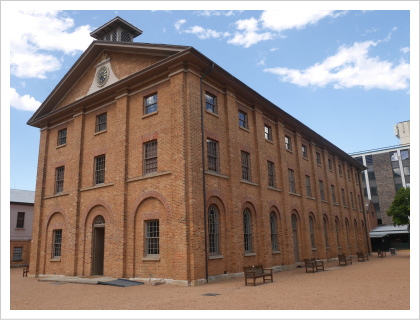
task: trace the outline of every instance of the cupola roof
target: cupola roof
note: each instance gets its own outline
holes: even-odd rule
[[[129,23],[123,19],[118,16],[103,25],[90,33],[90,36],[98,40],[108,41],[115,42],[132,42],[134,38],[142,34],[142,30],[141,30]]]

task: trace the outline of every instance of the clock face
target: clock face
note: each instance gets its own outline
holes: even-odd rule
[[[96,76],[97,78],[97,82],[99,86],[102,86],[107,81],[109,73],[108,72],[108,68],[104,66],[102,66],[98,71]]]

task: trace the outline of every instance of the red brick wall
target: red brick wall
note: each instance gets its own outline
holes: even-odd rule
[[[340,188],[344,188],[348,198],[351,190],[356,200],[360,190],[354,181],[354,170],[349,181],[346,176],[347,166],[342,166],[345,176],[340,177],[337,172],[338,158],[323,147],[317,145],[308,137],[303,137],[300,132],[269,113],[264,108],[240,97],[232,89],[211,81],[211,73],[205,80],[203,89],[217,96],[218,114],[204,112],[204,136],[219,141],[220,174],[206,173],[206,212],[211,204],[216,205],[220,213],[220,255],[213,259],[205,260],[205,242],[202,161],[202,153],[199,70],[189,65],[180,65],[170,70],[171,75],[162,75],[153,80],[117,93],[107,101],[81,106],[64,121],[51,124],[41,132],[34,224],[34,247],[31,258],[31,273],[44,274],[90,275],[92,271],[92,243],[93,221],[99,214],[105,218],[105,241],[104,274],[116,277],[153,277],[188,281],[206,278],[206,262],[209,275],[242,272],[244,265],[263,263],[266,267],[294,264],[291,215],[294,211],[298,215],[299,258],[316,257],[323,259],[336,257],[337,253],[353,254],[357,251],[367,251],[360,229],[355,237],[354,218],[360,228],[363,217],[361,208],[351,208],[349,198],[347,208],[341,204]],[[145,220],[160,219],[160,254],[157,260],[144,255]],[[111,53],[113,70],[120,75],[132,73],[137,62],[144,61],[139,67],[151,64],[154,59],[143,60],[141,56],[125,56]],[[154,139],[158,141],[158,173],[143,176],[143,143]],[[247,208],[251,211],[253,242],[253,254],[243,254],[243,211]],[[93,186],[93,158],[106,153],[106,176],[104,185]],[[54,228],[63,228],[62,258],[58,261],[51,261],[52,235]],[[270,235],[270,212],[275,212],[278,218],[279,252],[272,253]],[[143,97],[154,92],[158,92],[158,113],[143,116]],[[251,182],[241,181],[241,150],[251,153]],[[64,193],[54,196],[55,167],[65,165]],[[106,132],[95,134],[95,117],[102,112],[108,112]],[[275,163],[276,188],[268,188],[267,159]],[[87,92],[93,80],[91,69],[83,76],[92,78],[74,86],[73,91]],[[64,127],[68,128],[67,145],[57,148],[57,131]],[[238,127],[238,108],[248,113],[249,129]],[[309,232],[309,213],[313,214],[316,248],[311,248]],[[296,194],[289,194],[288,169],[295,170]],[[311,175],[313,198],[306,198],[304,175]],[[264,134],[265,122],[273,128],[273,141],[265,141]],[[341,248],[336,248],[335,217],[339,218]],[[350,221],[350,245],[345,245],[345,217]],[[285,133],[293,139],[293,152],[286,151],[284,141]],[[339,205],[334,205],[331,200],[330,184],[335,184]],[[320,202],[318,180],[324,181],[326,201]],[[303,159],[301,149],[303,141],[308,146],[309,160]],[[325,246],[323,218],[328,222],[327,228],[329,247]],[[322,154],[322,166],[315,164],[315,151]],[[328,156],[335,162],[331,173],[327,166]],[[68,103],[79,94],[72,92],[64,103]]]

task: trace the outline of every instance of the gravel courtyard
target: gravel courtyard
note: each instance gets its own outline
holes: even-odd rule
[[[274,274],[274,282],[262,284],[262,279],[258,279],[258,286],[245,286],[243,277],[216,282],[193,287],[184,287],[167,284],[153,285],[148,282],[141,286],[124,287],[56,282],[42,282],[33,277],[22,277],[22,268],[11,269],[10,288],[10,310],[17,310],[410,310],[410,251],[397,251],[397,255],[392,256],[388,253],[385,258],[378,258],[376,253],[371,254],[369,262],[357,262],[357,258],[353,256],[353,265],[338,267],[338,260],[325,263],[326,272],[305,273],[305,267]],[[142,317],[140,311],[133,311],[129,314]],[[222,318],[229,317],[230,312],[226,312]],[[278,311],[273,313],[282,316],[282,312]],[[202,312],[197,317],[206,316]],[[174,316],[180,314],[172,312]]]

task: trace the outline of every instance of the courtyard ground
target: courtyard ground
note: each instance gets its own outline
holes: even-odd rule
[[[410,251],[397,251],[397,255],[390,256],[389,252],[385,258],[378,258],[376,252],[371,255],[369,261],[359,263],[354,256],[352,265],[338,267],[338,260],[325,262],[326,272],[305,273],[305,267],[274,273],[274,283],[262,283],[262,279],[258,279],[258,286],[245,286],[243,277],[220,281],[192,287],[184,287],[168,284],[153,285],[149,282],[139,286],[124,287],[58,282],[46,282],[34,277],[22,277],[22,268],[10,269],[10,310],[133,310],[128,313],[121,312],[115,313],[109,311],[102,316],[97,313],[92,314],[104,318],[172,318],[187,319],[189,314],[175,311],[168,313],[145,312],[140,310],[251,310],[247,312],[222,312],[223,316],[209,312],[194,312],[192,318],[227,318],[231,317],[242,318],[283,318],[289,314],[285,310],[389,310],[382,318],[392,315],[392,310],[410,310]],[[377,312],[364,311],[362,318],[381,315]],[[328,313],[312,313],[312,319],[317,315],[327,319]],[[340,312],[335,318],[347,317],[352,313]],[[72,314],[59,312],[57,318]],[[36,313],[23,313],[22,317],[36,315]],[[92,313],[83,313],[82,318],[88,317]],[[273,310],[269,313],[252,310]],[[49,313],[43,313],[46,319]]]

